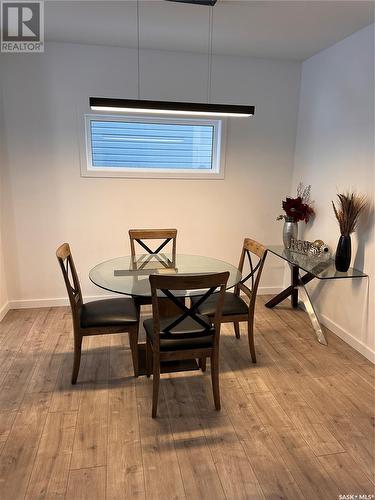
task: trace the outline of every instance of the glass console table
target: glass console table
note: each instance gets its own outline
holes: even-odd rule
[[[323,332],[315,309],[305,285],[314,279],[324,280],[335,279],[360,278],[367,277],[367,275],[360,271],[350,267],[347,272],[340,272],[336,270],[334,259],[330,258],[318,257],[311,256],[294,252],[281,246],[269,246],[268,251],[288,262],[291,269],[291,285],[273,298],[265,304],[267,308],[272,308],[287,298],[291,296],[292,307],[297,308],[299,304],[299,296],[307,312],[317,336],[318,341],[322,344],[327,345],[327,342]]]

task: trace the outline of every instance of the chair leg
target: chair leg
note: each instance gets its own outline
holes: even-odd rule
[[[199,366],[203,373],[204,372],[206,371],[206,357],[204,357],[199,359]]]
[[[211,374],[213,393],[215,408],[218,412],[221,408],[220,400],[219,379],[219,353],[217,348],[211,355]]]
[[[154,354],[153,359],[153,391],[152,412],[152,418],[155,418],[157,416],[158,396],[159,392],[160,372],[160,361],[159,357]]]
[[[256,357],[254,341],[253,321],[249,319],[248,324],[248,335],[249,347],[251,355],[252,362],[255,363],[256,363]]]
[[[80,366],[81,355],[82,337],[80,336],[75,336],[74,341],[74,358],[71,382],[73,385],[76,384],[77,379]]]
[[[138,324],[135,328],[129,329],[129,342],[131,350],[133,363],[134,372],[134,376],[138,378],[139,369],[138,364],[139,366],[138,359]]]
[[[152,353],[152,349],[151,342],[148,336],[146,336],[146,374],[148,378],[150,377],[152,370],[152,358],[153,354]]]
[[[237,339],[240,339],[240,333],[239,322],[235,322],[233,323],[234,327],[235,335]]]

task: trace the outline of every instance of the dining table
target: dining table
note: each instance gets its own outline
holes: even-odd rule
[[[136,301],[147,298],[151,300],[151,289],[149,279],[150,274],[172,274],[191,275],[230,272],[227,284],[227,289],[235,287],[243,277],[237,267],[225,261],[206,256],[185,254],[154,253],[156,254],[142,254],[122,256],[107,260],[98,264],[90,270],[89,277],[92,282],[99,287],[112,293],[133,297]],[[161,367],[161,372],[186,371],[200,369],[196,360],[182,360],[171,362],[164,362]],[[138,341],[138,357],[139,375],[146,374],[145,343]],[[202,290],[175,290],[174,295],[183,301],[190,297],[202,294]],[[180,314],[175,306],[165,297],[164,315],[172,316]]]

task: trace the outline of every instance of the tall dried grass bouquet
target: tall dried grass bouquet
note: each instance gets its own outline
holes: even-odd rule
[[[360,216],[366,207],[368,202],[366,196],[355,193],[346,192],[348,193],[337,193],[338,202],[336,207],[334,202],[332,201],[333,209],[340,228],[341,235],[348,236],[356,230]]]

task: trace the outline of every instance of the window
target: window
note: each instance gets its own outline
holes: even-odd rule
[[[223,156],[223,120],[161,118],[95,115],[85,115],[86,139],[86,161],[81,173],[85,176],[114,177],[156,177],[187,178],[223,178],[223,165],[221,160]]]

